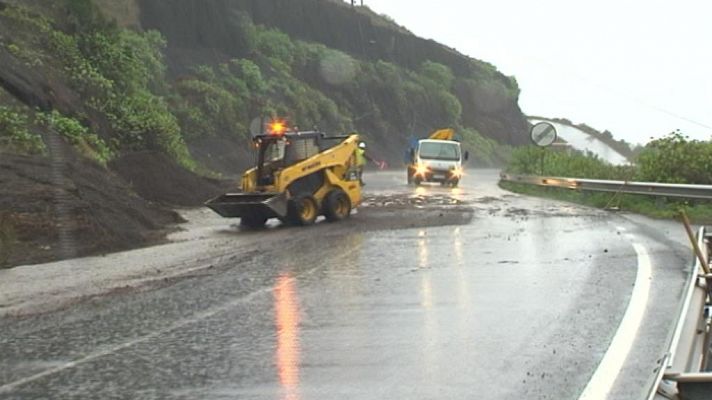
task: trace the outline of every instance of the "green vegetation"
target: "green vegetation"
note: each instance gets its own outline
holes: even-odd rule
[[[70,111],[42,110],[26,117],[5,110],[0,123],[12,127],[1,131],[0,148],[27,153],[42,153],[44,148],[39,136],[30,132],[37,127],[56,132],[82,154],[102,164],[124,151],[143,150],[163,151],[191,171],[202,170],[190,154],[189,146],[198,145],[203,139],[220,137],[234,142],[248,138],[251,121],[262,116],[279,116],[304,129],[318,128],[335,133],[359,130],[370,140],[396,134],[404,145],[407,137],[416,133],[422,135],[438,128],[451,127],[460,133],[476,164],[485,166],[499,164],[508,159],[511,149],[485,137],[474,128],[463,123],[463,108],[455,89],[464,85],[475,98],[489,98],[483,103],[498,106],[515,100],[520,91],[513,78],[502,78],[490,64],[473,61],[473,72],[467,76],[455,76],[449,67],[428,60],[412,70],[382,60],[372,61],[355,58],[322,45],[295,40],[277,30],[256,25],[245,15],[235,15],[240,21],[236,39],[245,47],[247,56],[215,64],[194,66],[191,71],[174,78],[168,76],[164,54],[167,44],[160,33],[153,31],[142,32],[121,28],[104,17],[92,0],[61,0],[41,14],[23,6],[6,6],[0,12],[0,43],[12,57],[73,90],[81,104]],[[3,29],[14,34],[3,35]]]
[[[165,43],[160,34],[153,32],[141,33],[118,28],[104,20],[90,0],[66,0],[64,4],[69,16],[66,30],[62,30],[45,16],[37,15],[22,7],[7,7],[0,12],[0,19],[22,34],[14,37],[18,42],[9,44],[19,54],[28,49],[33,49],[36,61],[28,64],[26,57],[18,57],[28,65],[43,65],[47,71],[64,71],[72,88],[83,98],[83,108],[104,114],[111,125],[112,132],[108,132],[110,147],[93,134],[89,134],[84,126],[71,117],[60,116],[56,111],[48,110],[38,118],[45,126],[54,128],[71,143],[79,147],[81,152],[102,163],[110,159],[113,152],[128,149],[152,149],[166,152],[187,168],[194,169],[195,165],[183,140],[177,120],[171,112],[161,93],[166,87],[163,53]]]
[[[46,151],[46,147],[40,135],[30,131],[30,119],[25,115],[8,107],[0,106],[0,149],[5,149],[20,153],[29,154],[44,154]]]
[[[37,119],[38,123],[43,125],[50,130],[55,132],[65,139],[69,143],[75,146],[83,155],[104,165],[113,158],[113,153],[103,140],[99,138],[96,134],[91,133],[89,129],[73,118],[65,116],[55,110],[50,113],[37,113]]]
[[[501,182],[500,187],[513,192],[533,196],[543,197],[585,205],[598,208],[620,210],[637,213],[655,218],[664,218],[673,219],[679,216],[680,210],[684,210],[693,222],[707,224],[712,223],[712,205],[699,202],[691,202],[670,200],[637,195],[616,195],[608,193],[589,193],[561,188],[542,187],[510,182]]]
[[[176,82],[176,95],[171,98],[171,106],[178,118],[186,139],[190,141],[207,136],[225,135],[238,137],[248,132],[247,123],[263,114],[284,116],[295,125],[309,128],[316,126],[331,132],[346,132],[365,125],[367,133],[401,131],[404,136],[417,130],[453,127],[463,135],[466,148],[472,149],[473,157],[481,165],[501,164],[508,156],[511,149],[483,136],[474,129],[461,125],[462,105],[453,92],[455,77],[447,66],[426,60],[417,71],[408,70],[386,61],[371,62],[354,59],[348,55],[321,45],[292,40],[281,32],[253,25],[247,20],[243,25],[253,57],[249,59],[237,59],[215,66],[196,67],[191,75]]]
[[[700,184],[712,184],[712,142],[704,141],[690,140],[679,131],[675,131],[666,137],[652,141],[645,146],[640,153],[637,160],[637,180],[673,183]]]
[[[528,146],[515,149],[512,154],[511,158],[506,170],[511,173],[520,174],[555,176],[578,178],[622,180],[631,180],[634,176],[635,170],[627,166],[614,166],[607,163],[592,153],[585,154],[575,151],[554,151],[533,146]],[[542,156],[544,161],[542,172]]]
[[[542,154],[544,155],[544,168],[543,175],[577,178],[645,181],[667,183],[712,184],[712,142],[690,140],[678,131],[665,137],[648,143],[642,150],[634,166],[613,166],[604,162],[594,155],[577,152],[560,152],[545,150],[531,146],[514,150],[506,171],[510,173],[540,175]],[[508,182],[499,183],[505,189],[525,194],[559,199],[601,208],[613,207],[659,218],[673,218],[678,216],[680,210],[684,209],[691,218],[698,222],[712,223],[712,205],[701,201],[683,201],[635,195],[618,195],[602,193],[588,193],[559,188],[538,187]]]

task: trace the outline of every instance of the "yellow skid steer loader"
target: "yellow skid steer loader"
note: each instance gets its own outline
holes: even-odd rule
[[[288,132],[277,130],[267,134],[261,134],[253,138],[257,153],[257,166],[244,173],[241,183],[242,192],[224,194],[206,202],[206,206],[224,217],[241,219],[241,225],[250,228],[261,228],[269,218],[277,218],[286,223],[296,225],[311,225],[321,214],[330,222],[346,219],[361,202],[361,190],[354,155],[359,142],[359,135],[328,137],[320,132]]]

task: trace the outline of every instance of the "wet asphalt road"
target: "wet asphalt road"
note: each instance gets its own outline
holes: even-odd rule
[[[640,257],[634,245],[645,247],[652,265],[652,277],[641,324],[632,343],[632,348],[611,388],[610,398],[641,398],[653,376],[656,360],[663,355],[690,259],[671,225],[642,218],[608,213],[574,205],[512,195],[497,188],[495,171],[471,171],[459,189],[405,187],[403,173],[368,175],[367,191],[376,196],[448,196],[465,202],[473,214],[459,225],[355,231],[346,223],[234,235],[235,257],[226,257],[204,272],[176,280],[162,288],[95,298],[61,311],[22,319],[0,318],[0,398],[5,399],[338,399],[578,399],[609,346],[631,298]]]

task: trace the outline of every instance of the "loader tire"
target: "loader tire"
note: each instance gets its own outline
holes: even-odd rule
[[[240,226],[249,229],[258,229],[264,227],[267,220],[267,218],[257,215],[251,215],[247,216],[241,217],[240,222]]]
[[[324,207],[323,212],[328,222],[334,222],[342,220],[350,216],[351,208],[351,202],[346,193],[341,190],[334,190],[329,192],[324,201]]]
[[[306,194],[300,194],[291,199],[288,204],[288,218],[291,224],[302,226],[312,225],[319,214],[317,203],[313,196]]]

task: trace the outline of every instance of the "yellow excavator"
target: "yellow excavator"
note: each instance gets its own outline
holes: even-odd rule
[[[330,137],[318,131],[287,131],[283,125],[277,124],[270,127],[267,133],[254,136],[253,140],[257,153],[257,166],[244,173],[241,182],[241,192],[224,194],[208,201],[204,204],[225,218],[241,218],[241,225],[251,229],[263,227],[268,219],[275,218],[292,225],[312,225],[320,214],[332,223],[349,217],[351,210],[361,203],[361,187],[354,155],[360,139],[357,134]]]

